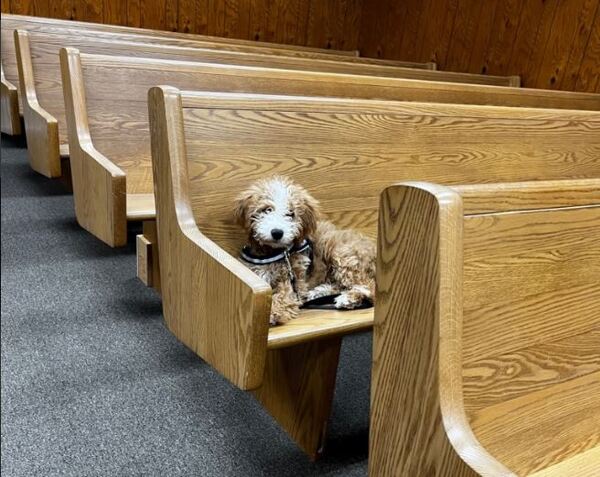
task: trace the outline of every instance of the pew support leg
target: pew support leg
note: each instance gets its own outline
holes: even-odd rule
[[[160,273],[158,252],[157,237],[156,221],[143,221],[143,233],[136,237],[137,261],[137,276],[145,285],[154,288],[160,294],[161,289],[160,284]]]
[[[21,118],[19,112],[18,92],[16,87],[5,78],[3,68],[1,73],[0,96],[1,132],[10,135],[19,135],[22,133],[21,124]]]
[[[268,350],[263,385],[252,393],[307,455],[314,461],[322,453],[328,421],[331,411],[341,343],[341,336],[330,339],[320,340],[280,349]]]

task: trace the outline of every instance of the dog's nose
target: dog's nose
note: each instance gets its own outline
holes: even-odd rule
[[[283,236],[283,230],[279,229],[272,229],[271,232],[271,234],[274,240],[280,240]]]

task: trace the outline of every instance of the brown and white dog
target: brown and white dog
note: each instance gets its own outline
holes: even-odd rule
[[[376,250],[374,242],[356,231],[338,229],[330,222],[319,219],[319,204],[304,188],[281,176],[276,176],[256,182],[238,196],[234,211],[236,220],[248,234],[248,244],[241,253],[244,263],[269,284],[273,290],[270,324],[274,325],[288,321],[298,315],[299,307],[305,302],[326,296],[335,295],[334,306],[339,309],[354,309],[366,301],[375,302],[375,268]]]

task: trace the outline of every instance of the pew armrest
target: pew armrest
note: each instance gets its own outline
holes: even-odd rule
[[[79,53],[75,48],[63,48],[60,52],[62,79],[68,130],[69,144],[75,211],[78,222],[82,227],[112,247],[125,245],[127,240],[126,175],[121,169],[96,150],[90,137]]]
[[[271,287],[215,243],[203,235],[196,225],[190,204],[187,166],[183,130],[181,100],[178,90],[168,87],[158,87],[150,89],[148,102],[150,123],[158,234],[158,243],[164,316],[167,327],[184,343],[238,387],[246,390],[258,388],[262,383],[265,368],[271,299]]]
[[[15,47],[18,69],[24,121],[27,138],[27,144],[29,160],[32,169],[45,176],[51,178],[60,177],[62,173],[59,146],[58,120],[39,105],[36,92],[28,32],[15,29],[14,34]]]
[[[21,135],[21,123],[19,111],[18,94],[16,86],[6,79],[3,68],[3,66],[0,62],[0,105],[2,132],[11,135]]]

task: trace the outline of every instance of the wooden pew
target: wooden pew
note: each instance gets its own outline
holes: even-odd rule
[[[19,83],[13,36],[14,30],[65,35],[75,35],[80,38],[141,42],[160,45],[222,50],[283,56],[344,61],[365,64],[395,66],[413,68],[436,69],[435,63],[419,63],[357,57],[354,52],[347,52],[289,45],[275,44],[205,36],[92,23],[60,20],[56,19],[3,14],[1,18],[1,60],[3,72],[0,103],[2,116],[11,119],[2,122],[2,132],[9,134],[19,134],[20,130],[15,124],[20,124],[19,113],[14,102],[14,93],[9,92],[19,88]],[[513,77],[513,82],[519,82],[518,77]]]
[[[15,34],[16,53],[21,89],[23,93],[23,108],[26,130],[29,141],[29,157],[32,168],[48,177],[57,177],[61,175],[59,147],[63,147],[63,154],[68,155],[64,105],[62,98],[58,52],[61,47],[76,47],[86,53],[167,59],[246,66],[255,66],[291,70],[338,73],[372,76],[391,77],[498,85],[510,84],[506,77],[466,74],[352,63],[342,61],[278,56],[194,48],[185,48],[100,39],[96,37],[83,37],[71,34],[47,34],[17,30]]]
[[[377,280],[377,306],[375,310],[369,463],[370,477],[394,475],[584,477],[600,475],[600,251],[600,179],[596,179],[449,187],[417,182],[389,186],[382,194],[379,212]]]
[[[449,102],[487,103],[520,106],[570,107],[584,109],[600,109],[600,95],[484,86],[333,74],[215,65],[109,56],[81,54],[74,50],[63,50],[61,56],[75,205],[77,219],[84,228],[111,246],[125,245],[127,220],[137,220],[153,216],[152,187],[146,101],[147,90],[156,84],[169,84],[186,89],[356,97]],[[348,101],[344,104],[364,104]]]
[[[183,92],[171,87],[152,87],[148,99],[157,212],[159,260],[162,280],[163,310],[167,327],[183,342],[239,388],[254,391],[264,405],[309,455],[318,454],[330,409],[341,336],[372,327],[373,309],[342,312],[302,311],[300,318],[269,330],[270,288],[236,259],[245,236],[233,222],[232,202],[239,191],[256,179],[277,173],[290,176],[316,196],[326,217],[341,227],[350,227],[376,238],[379,193],[396,180],[420,177],[452,184],[528,179],[599,176],[600,170],[600,113],[458,105],[192,92]],[[312,380],[298,388],[305,376],[318,377],[318,387]]]

